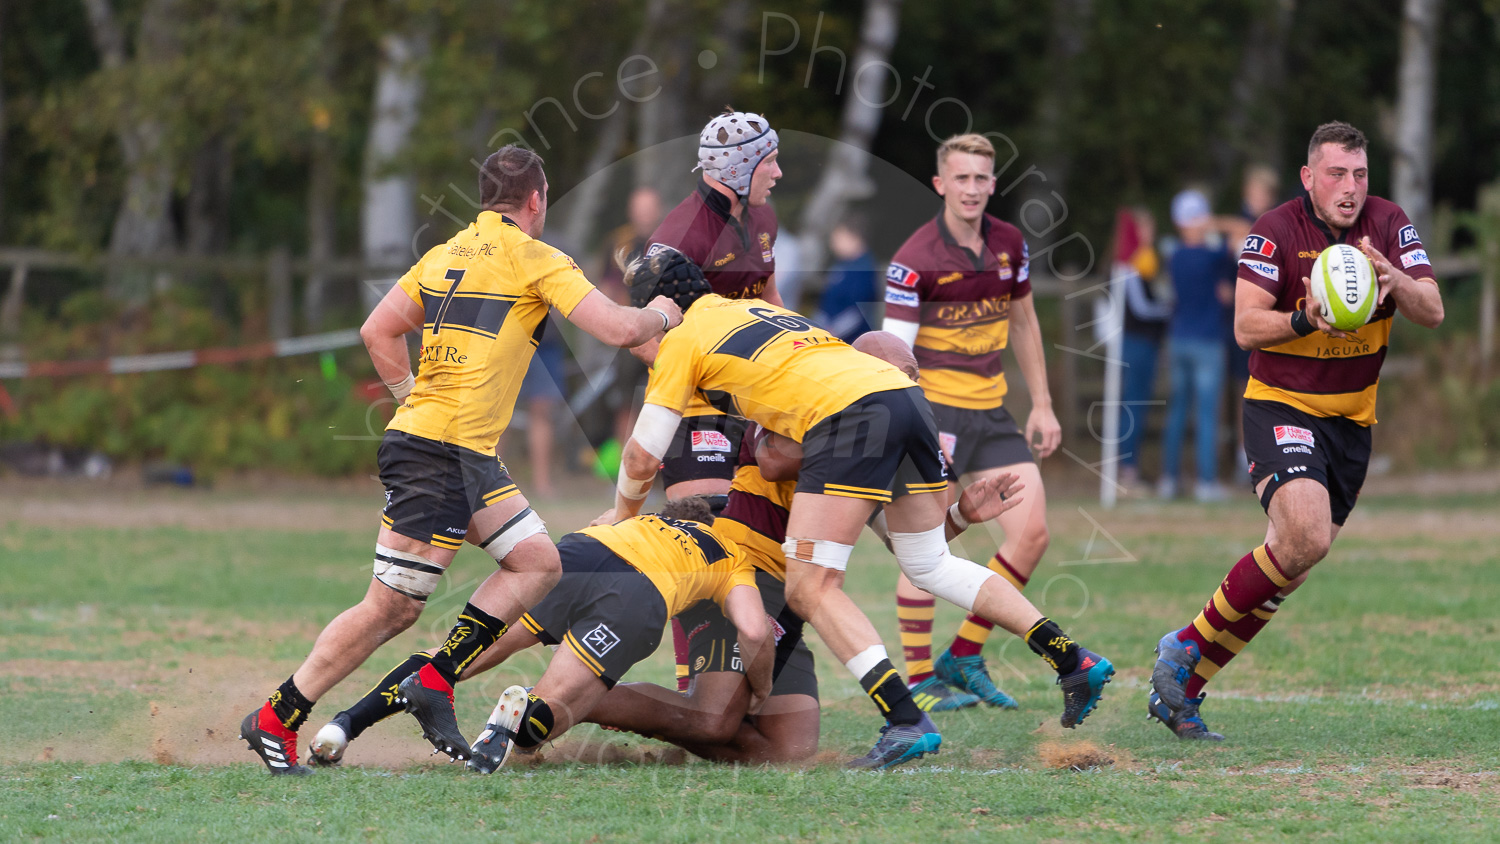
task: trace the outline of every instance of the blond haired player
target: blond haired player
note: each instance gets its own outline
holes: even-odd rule
[[[980,134],[950,136],[937,148],[934,186],[944,203],[936,217],[916,230],[895,254],[888,270],[884,328],[911,344],[922,371],[921,386],[931,406],[951,476],[964,485],[1003,473],[1017,473],[1028,490],[1026,503],[998,517],[1006,536],[988,567],[1020,590],[1026,586],[1049,542],[1045,490],[1032,450],[1046,458],[1059,446],[1062,432],[1051,405],[1040,328],[1031,294],[1028,248],[1020,230],[984,211],[995,189],[993,144]],[[933,662],[930,655],[933,599],[904,580],[898,586],[897,599],[912,684],[938,699],[934,706],[946,707],[953,702],[945,684],[969,693],[996,707],[1015,708],[1017,703],[993,684],[981,652],[993,625],[979,614],[970,614],[951,645]],[[1002,359],[1005,348],[1012,348],[1031,397],[1031,410],[1023,431],[1003,406],[1008,387]]]
[[[1108,661],[1081,648],[994,573],[950,554],[944,532],[946,478],[930,409],[920,390],[900,370],[858,352],[794,312],[754,300],[731,300],[706,293],[701,278],[657,283],[676,276],[677,261],[658,253],[634,282],[672,296],[684,310],[684,328],[669,334],[655,352],[645,406],[625,450],[613,511],[600,518],[608,522],[639,510],[682,413],[695,396],[801,444],[804,456],[786,527],[787,603],[798,616],[807,620],[861,684],[888,720],[881,739],[866,760],[871,767],[883,767],[938,750],[942,739],[892,666],[872,624],[841,589],[853,544],[877,504],[884,504],[892,550],[912,583],[1020,634],[1057,671],[1064,694],[1063,727],[1075,727],[1094,707],[1114,668]]]
[[[1428,254],[1407,215],[1393,202],[1368,194],[1369,167],[1365,135],[1345,122],[1319,125],[1311,137],[1300,179],[1308,195],[1273,208],[1256,221],[1243,245],[1238,267],[1234,330],[1238,344],[1252,351],[1243,411],[1244,436],[1252,483],[1270,522],[1265,541],[1234,564],[1202,610],[1186,627],[1165,634],[1158,642],[1147,712],[1182,739],[1218,741],[1224,737],[1207,729],[1200,712],[1205,685],[1275,617],[1284,598],[1303,583],[1314,566],[1326,556],[1357,500],[1370,459],[1378,379],[1397,311],[1418,325],[1434,329],[1444,320],[1444,307]],[[1348,333],[1331,328],[1308,292],[1314,261],[1323,250],[1336,243],[1358,245],[1373,263],[1379,286],[1377,307],[1363,327]]]
[[[559,570],[558,555],[542,524],[493,452],[505,427],[550,305],[603,342],[622,347],[642,344],[681,321],[677,305],[663,298],[644,311],[617,305],[593,288],[568,256],[540,241],[547,211],[547,184],[540,156],[512,145],[491,154],[480,169],[479,184],[483,208],[474,224],[425,254],[382,300],[360,330],[376,368],[400,404],[382,440],[377,461],[387,500],[377,538],[373,577],[363,600],[328,623],[302,665],[241,726],[241,735],[273,774],[307,773],[297,761],[297,732],[316,700],[365,661],[383,643],[413,624],[467,535],[502,567],[480,586],[460,616],[439,658],[423,666],[418,698],[438,715],[432,741],[451,744],[455,735],[450,688],[463,664],[495,639],[550,588]],[[421,363],[413,375],[404,334],[422,331]]]

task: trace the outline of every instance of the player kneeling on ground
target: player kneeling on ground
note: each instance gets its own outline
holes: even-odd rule
[[[1081,648],[996,573],[950,554],[944,533],[946,477],[931,410],[919,387],[897,369],[855,350],[794,312],[752,300],[738,302],[709,294],[702,280],[656,282],[672,276],[680,255],[662,251],[632,266],[628,279],[672,298],[684,312],[684,322],[655,348],[638,350],[654,362],[644,407],[625,451],[612,518],[637,513],[684,410],[694,395],[801,444],[805,455],[786,525],[787,601],[794,613],[808,621],[861,683],[888,721],[871,756],[882,767],[938,750],[941,738],[892,665],[873,626],[841,588],[853,544],[877,504],[884,504],[892,548],[902,569],[915,585],[1022,636],[1057,672],[1064,695],[1063,727],[1075,727],[1094,709],[1114,669],[1110,662]]]
[[[754,570],[735,544],[713,532],[710,508],[699,496],[670,501],[658,516],[642,516],[569,534],[557,544],[563,571],[556,588],[521,618],[521,627],[489,647],[482,667],[475,663],[462,676],[466,678],[536,644],[561,645],[531,691],[515,685],[503,693],[485,729],[470,750],[468,766],[487,774],[502,765],[513,748],[527,752],[580,722],[631,667],[657,650],[667,619],[699,601],[712,601],[738,629],[737,644],[746,662],[751,712],[757,711],[770,691],[773,655],[768,624],[755,583]],[[338,762],[351,740],[369,725],[335,721],[319,732],[313,748],[314,761]],[[379,685],[349,711],[382,708]]]

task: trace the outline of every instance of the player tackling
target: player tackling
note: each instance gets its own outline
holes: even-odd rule
[[[1332,122],[1316,128],[1300,178],[1308,195],[1275,208],[1256,220],[1239,259],[1234,328],[1239,346],[1253,350],[1243,412],[1245,447],[1256,492],[1271,521],[1263,544],[1238,560],[1193,622],[1160,638],[1147,711],[1182,739],[1223,740],[1223,736],[1207,729],[1200,714],[1204,686],[1276,615],[1284,598],[1303,583],[1313,566],[1325,557],[1356,502],[1370,459],[1378,379],[1396,312],[1423,327],[1437,328],[1445,314],[1430,260],[1416,230],[1397,204],[1369,195],[1366,136],[1348,123]],[[1379,288],[1376,310],[1365,325],[1350,334],[1331,328],[1308,291],[1312,265],[1322,250],[1339,243],[1357,245],[1373,263]]]

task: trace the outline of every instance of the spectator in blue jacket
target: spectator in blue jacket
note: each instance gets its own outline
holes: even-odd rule
[[[865,224],[862,218],[851,215],[839,223],[830,234],[829,247],[835,259],[828,271],[827,284],[813,318],[819,325],[846,342],[852,343],[857,337],[871,330],[870,315],[865,312],[883,299],[883,284],[877,273],[874,259],[867,245]]]

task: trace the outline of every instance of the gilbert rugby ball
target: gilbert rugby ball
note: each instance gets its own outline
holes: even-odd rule
[[[1349,332],[1355,331],[1367,323],[1375,308],[1378,290],[1374,267],[1368,258],[1356,247],[1345,244],[1336,244],[1325,249],[1315,261],[1312,269],[1310,291],[1314,299],[1319,303],[1324,317],[1331,326],[1339,330]]]

